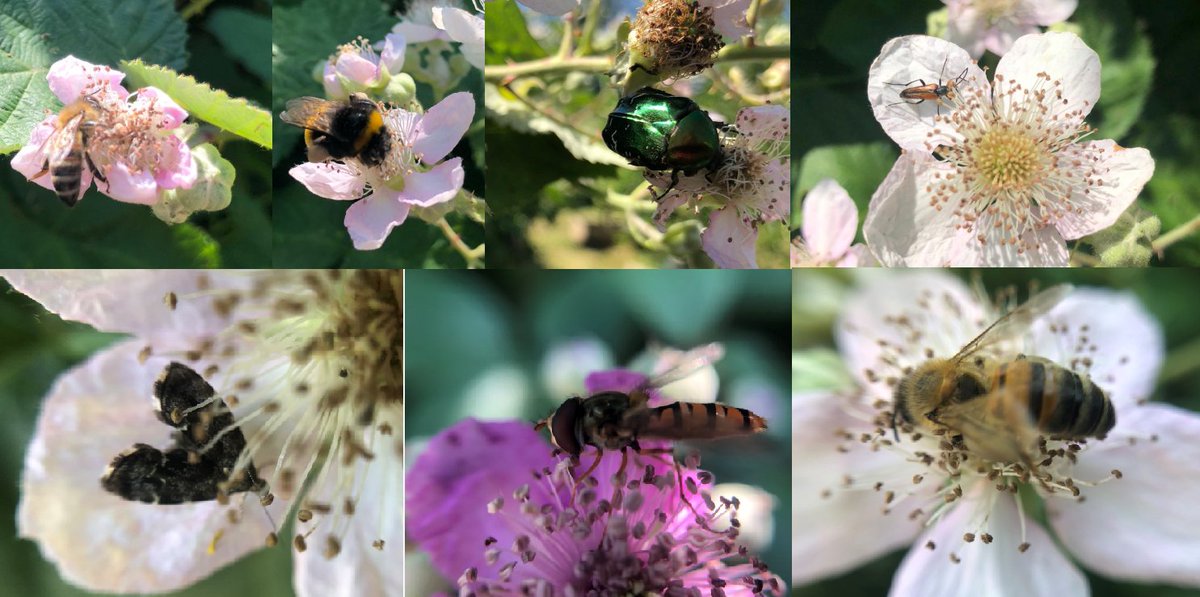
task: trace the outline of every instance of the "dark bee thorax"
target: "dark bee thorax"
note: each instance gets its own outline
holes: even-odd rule
[[[610,391],[593,395],[584,401],[582,413],[578,421],[580,436],[584,439],[584,443],[608,450],[618,450],[630,445],[636,438],[635,433],[636,425],[632,425],[624,419],[630,406],[630,395],[620,392]]]

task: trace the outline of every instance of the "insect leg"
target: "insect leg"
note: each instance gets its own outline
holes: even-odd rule
[[[886,84],[905,87],[910,87],[914,83],[918,82],[923,86],[927,85],[923,79],[917,79],[903,84],[899,83],[885,82]]]
[[[600,461],[603,455],[603,450],[597,449],[596,457],[593,462],[583,474],[576,476],[577,480],[581,481],[587,478],[597,468]]]
[[[677,169],[672,170],[671,183],[660,195],[654,197],[653,191],[651,191],[652,198],[656,203],[659,202],[667,196],[674,187],[678,184],[679,170]]]

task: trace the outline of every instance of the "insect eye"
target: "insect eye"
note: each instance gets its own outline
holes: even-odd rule
[[[959,402],[963,402],[980,396],[985,393],[985,389],[974,376],[965,374],[957,376],[954,394],[954,399]]]

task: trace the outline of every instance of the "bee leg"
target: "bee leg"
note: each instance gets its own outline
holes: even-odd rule
[[[680,170],[676,169],[672,170],[671,183],[662,193],[655,197],[652,189],[651,191],[653,201],[657,203],[662,201],[675,187],[678,183],[679,175]]]
[[[96,179],[106,184],[106,191],[109,187],[109,182],[100,169],[96,167],[89,154],[85,152],[84,154],[84,158],[88,167]]]
[[[47,158],[43,164],[42,170],[30,177],[29,180],[34,180],[43,176],[49,173],[49,162]]]

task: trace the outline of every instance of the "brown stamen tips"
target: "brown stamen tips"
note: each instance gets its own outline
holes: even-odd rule
[[[373,540],[372,547],[377,550],[382,551],[385,545],[385,541],[381,539]]]
[[[961,560],[956,554],[952,552],[949,556],[950,561],[955,564],[960,564]]]
[[[297,534],[293,540],[293,546],[296,550],[298,552],[302,553],[306,551],[307,547],[306,541],[303,535]]]
[[[285,468],[280,473],[280,484],[282,491],[286,494],[294,493],[295,487],[295,472],[291,469]]]
[[[528,500],[530,491],[529,484],[524,484],[514,490],[513,497],[514,499],[520,502],[524,502]]]
[[[334,536],[329,536],[326,541],[326,545],[323,554],[326,559],[331,559],[337,556],[340,552],[340,543]]]
[[[493,500],[487,503],[487,507],[489,514],[495,514],[500,511],[503,507],[504,503],[503,499],[498,497]]]
[[[385,422],[380,424],[378,428],[379,431],[382,435],[389,436],[393,434],[393,428],[389,423]]]
[[[472,567],[465,570],[464,572],[457,581],[458,585],[461,586],[476,582],[477,578],[477,569]]]
[[[831,498],[833,492],[829,489],[823,489],[820,493],[820,497],[823,499],[827,499]]]
[[[304,523],[308,522],[312,519],[313,515],[312,511],[307,509],[300,509],[297,513],[297,520]]]
[[[152,347],[148,345],[140,350],[138,354],[137,359],[139,364],[144,364],[153,353]]]
[[[885,504],[890,504],[894,501],[895,495],[895,491],[888,491],[885,493],[884,500]]]
[[[932,551],[936,549],[936,545],[934,541],[930,540],[925,544],[926,548]]]
[[[164,304],[172,311],[176,310],[178,302],[178,298],[175,292],[167,292],[164,297]]]
[[[987,533],[983,533],[980,537],[981,541],[985,544],[991,544],[993,541],[993,536]]]
[[[969,532],[964,534],[963,538],[965,542],[970,543],[974,542],[975,538],[976,538],[975,534]]]
[[[500,578],[504,581],[508,581],[511,576],[512,572],[516,565],[516,562],[511,562],[502,567],[499,571]]]
[[[1111,472],[1114,478],[1119,479],[1123,478],[1123,473],[1119,470],[1114,468]]]
[[[923,475],[917,474],[913,476],[912,481],[913,484],[920,484],[923,480]]]
[[[275,532],[271,532],[267,535],[265,543],[267,547],[275,547],[278,543],[278,537]]]
[[[1022,553],[1025,553],[1029,549],[1031,545],[1027,542],[1023,543],[1018,546],[1018,551]]]

